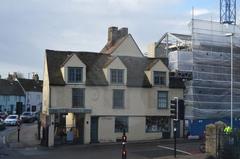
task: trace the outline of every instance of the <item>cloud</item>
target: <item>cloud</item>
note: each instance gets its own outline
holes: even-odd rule
[[[197,9],[194,8],[194,12],[193,10],[194,14],[194,16],[199,16],[209,14],[211,13],[211,11],[207,9],[201,8],[202,9],[198,8],[200,9],[195,8]],[[190,13],[192,16],[192,11]]]
[[[66,50],[75,50],[100,51],[106,42],[107,38],[107,28],[114,25],[120,27],[128,27],[130,32],[139,44],[142,51],[145,52],[147,44],[158,40],[166,31],[175,32],[182,32],[183,24],[191,18],[183,13],[176,12],[173,8],[184,7],[184,0],[60,0],[53,0],[49,1],[45,0],[21,0],[21,3],[17,0],[2,0],[0,7],[0,17],[1,21],[0,38],[0,64],[1,72],[25,71],[34,72],[37,70],[43,70],[43,58],[45,49]],[[176,17],[182,17],[176,19]]]

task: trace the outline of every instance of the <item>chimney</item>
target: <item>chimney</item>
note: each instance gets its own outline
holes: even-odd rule
[[[118,30],[120,36],[119,37],[121,38],[126,36],[127,34],[128,36],[128,28],[124,27],[120,29],[119,28],[119,32]]]
[[[13,75],[9,73],[7,79],[7,80],[11,81],[14,80]]]
[[[33,75],[32,79],[36,81],[37,83],[39,81],[39,77],[38,74],[33,74]]]
[[[118,37],[118,27],[112,26],[113,27],[109,27],[108,30],[108,43],[115,43],[117,41]]]
[[[124,27],[118,30],[118,27],[112,26],[113,27],[109,27],[108,30],[108,43],[113,45],[115,42],[121,38],[126,36],[127,34],[128,36],[128,28]]]

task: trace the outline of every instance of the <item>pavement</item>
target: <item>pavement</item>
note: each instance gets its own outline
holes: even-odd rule
[[[5,153],[0,153],[0,158],[13,159],[17,158],[19,159],[23,159],[27,158],[32,159],[41,159],[56,158],[60,159],[65,158],[73,159],[78,158],[89,159],[101,158],[110,159],[120,159],[121,153],[121,143],[94,144],[88,145],[66,145],[55,147],[50,149],[45,147],[40,146],[40,142],[37,138],[37,124],[24,124],[21,129],[20,134],[20,142],[17,142],[17,128],[15,127],[8,131],[7,143],[8,149],[4,150]],[[155,140],[151,141],[127,142],[128,159],[175,159],[173,155],[173,151],[172,149],[173,145],[172,140]],[[198,148],[200,141],[191,141],[182,139],[178,139],[177,150],[178,150],[176,159],[206,159],[207,155],[199,152]],[[2,155],[6,155],[3,157],[1,155]]]
[[[6,140],[8,147],[13,148],[27,148],[38,147],[40,146],[40,142],[37,138],[37,124],[33,123],[29,124],[24,124],[21,126],[19,139],[21,140],[18,143],[18,136],[17,127],[11,132],[9,134],[6,138]]]

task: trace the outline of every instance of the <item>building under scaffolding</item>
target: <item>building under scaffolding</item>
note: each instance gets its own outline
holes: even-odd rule
[[[160,56],[169,56],[169,67],[172,72],[175,72],[175,76],[179,76],[186,80],[185,85],[186,86],[185,93],[186,118],[192,121],[197,120],[206,120],[221,119],[225,118],[226,120],[230,119],[231,83],[231,45],[233,49],[233,116],[236,125],[240,115],[240,29],[238,25],[221,24],[216,22],[193,19],[190,25],[191,31],[191,35],[186,35],[167,33],[155,44],[156,48],[161,48],[162,51]],[[231,44],[231,37],[227,36],[230,32],[233,35]]]

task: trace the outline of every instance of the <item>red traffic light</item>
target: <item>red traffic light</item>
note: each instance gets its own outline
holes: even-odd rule
[[[127,142],[127,137],[128,136],[124,135],[122,137],[122,142]]]

